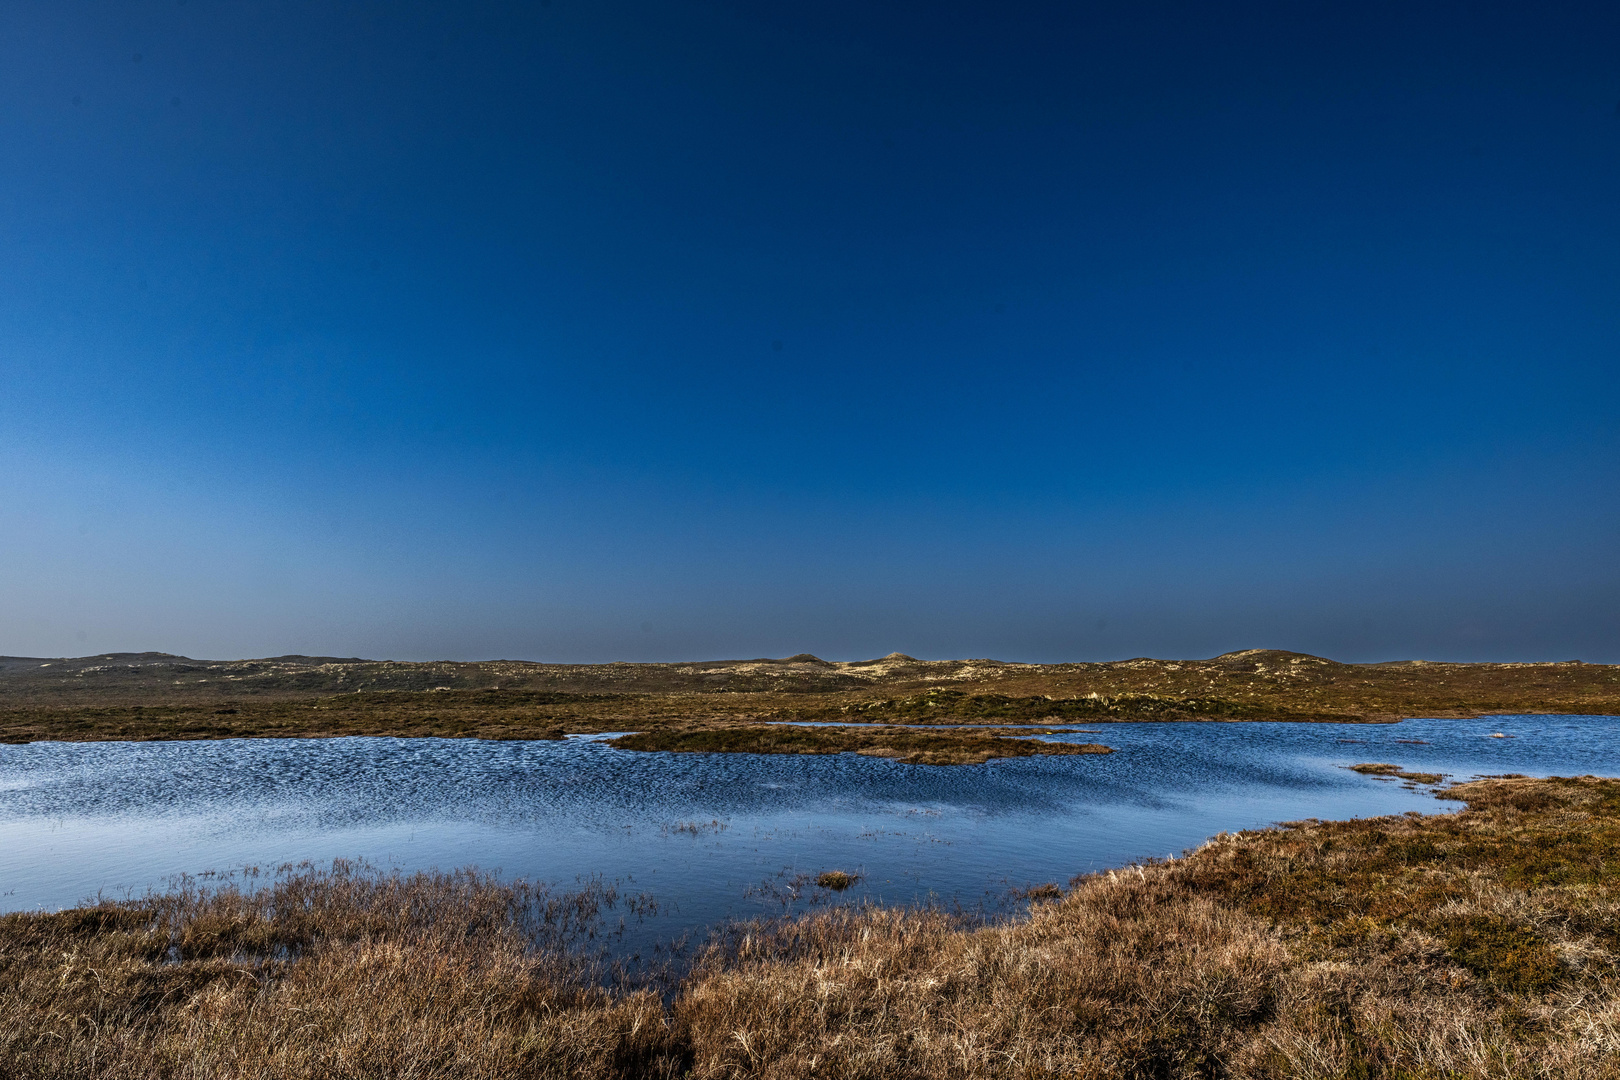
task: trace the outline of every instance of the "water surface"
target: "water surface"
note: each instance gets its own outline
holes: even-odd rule
[[[980,766],[928,767],[858,756],[648,754],[617,750],[593,736],[542,742],[367,738],[130,743],[43,743],[0,747],[0,910],[56,908],[159,886],[176,874],[345,857],[405,869],[475,865],[567,886],[596,875],[664,902],[663,934],[773,908],[773,893],[798,875],[837,868],[863,875],[849,895],[895,903],[929,899],[972,906],[1020,887],[1192,848],[1216,833],[1308,817],[1339,818],[1455,808],[1422,792],[1352,773],[1343,766],[1373,760],[1451,774],[1620,775],[1619,717],[1500,716],[1474,720],[1411,720],[1392,725],[1233,723],[1104,724],[1054,738],[1107,743],[1116,754],[999,760]]]

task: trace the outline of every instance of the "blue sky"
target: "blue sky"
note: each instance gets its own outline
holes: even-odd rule
[[[49,655],[156,649],[212,658],[297,652],[402,658],[667,659],[795,654],[1098,659],[1281,646],[1341,659],[1620,659],[1620,8],[1593,4],[1115,4],[401,3],[17,0],[0,13],[0,654]]]

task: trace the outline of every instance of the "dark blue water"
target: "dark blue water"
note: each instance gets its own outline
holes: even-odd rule
[[[406,869],[471,865],[568,886],[596,875],[664,903],[663,933],[772,909],[796,875],[838,868],[863,876],[849,896],[901,903],[927,898],[973,906],[1017,888],[1190,848],[1216,833],[1308,817],[1335,818],[1456,809],[1427,793],[1348,772],[1348,764],[1375,760],[1465,778],[1484,773],[1620,775],[1620,717],[1502,716],[1475,720],[1410,720],[1394,725],[1254,724],[1107,724],[1058,738],[1107,743],[1116,754],[995,761],[983,766],[927,767],[868,757],[659,754],[616,750],[589,736],[549,743],[370,738],[0,746],[0,910],[54,908],[159,886],[176,874],[345,857]]]

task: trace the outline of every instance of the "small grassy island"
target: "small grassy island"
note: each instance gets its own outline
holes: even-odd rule
[[[1364,763],[1349,766],[1350,770],[1366,775],[1404,781],[1409,786],[1439,784],[1444,778],[1444,774],[1407,771],[1397,765],[1386,763]]]
[[[1041,732],[1019,729],[933,730],[874,725],[842,726],[747,725],[690,729],[670,728],[621,736],[609,744],[626,750],[684,752],[771,754],[833,754],[849,752],[894,759],[909,764],[938,765],[981,764],[991,759],[1045,755],[1111,754],[1109,746],[1044,741],[1028,737]]]
[[[1084,1077],[1383,1078],[1614,1077],[1620,1037],[1620,780],[1498,777],[1457,785],[1440,795],[1466,804],[1462,813],[1300,824],[1218,837],[1186,857],[1076,878],[1067,890],[1040,890],[1023,919],[977,928],[944,911],[844,907],[724,932],[666,987],[604,984],[601,969],[571,947],[601,901],[468,874],[391,876],[344,867],[287,872],[250,893],[197,887],[51,914],[0,917],[0,1076],[505,1077]]]

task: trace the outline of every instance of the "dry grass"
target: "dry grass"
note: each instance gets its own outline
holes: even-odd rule
[[[1592,780],[1542,782],[1508,779],[1459,788],[1475,808],[1460,816],[1303,824],[1284,830],[1221,837],[1188,858],[1080,879],[1060,901],[1035,906],[1028,921],[966,933],[938,913],[828,911],[713,954],[676,1004],[698,1076],[990,1077],[995,1076],[1334,1078],[1612,1077],[1620,1074],[1620,983],[1617,979],[1616,879],[1620,876],[1620,782]]]
[[[973,929],[939,911],[836,909],[785,922],[730,928],[662,1001],[645,988],[601,989],[598,972],[575,951],[597,912],[590,897],[571,900],[470,875],[395,879],[352,872],[294,874],[255,895],[185,890],[136,902],[0,920],[0,1075],[131,1077],[772,1077],[1042,1077],[1427,1078],[1613,1078],[1620,1075],[1620,780],[1495,778],[1452,789],[1470,805],[1463,814],[1320,823],[1220,837],[1185,858],[1077,879],[1063,896],[1033,904],[1027,920]]]
[[[50,915],[10,915],[0,925],[0,1075],[95,1077],[398,1077],[674,1075],[675,1068],[659,996],[647,990],[611,993],[598,985],[601,970],[581,952],[612,893],[601,888],[566,896],[473,874],[387,876],[339,864],[332,871],[294,870],[259,891],[184,888],[131,903],[111,903]]]
[[[722,727],[664,728],[611,739],[609,745],[629,750],[646,751],[773,754],[834,754],[848,752],[891,758],[909,764],[938,765],[981,764],[991,759],[1047,755],[1106,754],[1113,750],[1103,745],[1053,742],[1026,738],[1031,732],[925,730],[872,725],[825,727],[786,725],[739,725]]]

